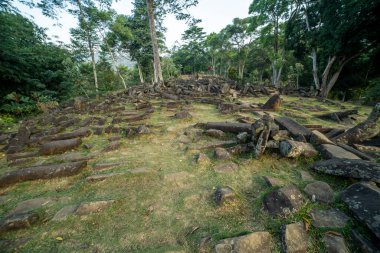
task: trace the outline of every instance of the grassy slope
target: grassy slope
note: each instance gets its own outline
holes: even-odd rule
[[[265,186],[262,176],[269,175],[280,178],[287,182],[297,184],[302,190],[305,185],[300,179],[299,171],[308,167],[312,160],[292,160],[281,158],[276,154],[267,154],[258,160],[252,159],[249,155],[232,159],[239,164],[239,170],[231,174],[216,174],[212,168],[217,162],[212,158],[211,163],[201,166],[196,164],[194,156],[198,151],[187,151],[185,145],[178,143],[178,137],[186,129],[198,122],[234,120],[235,115],[221,115],[213,105],[191,104],[191,112],[194,117],[190,120],[175,120],[168,117],[174,113],[161,106],[160,100],[153,101],[156,110],[153,115],[146,123],[156,125],[150,135],[122,139],[123,145],[119,150],[104,154],[90,161],[89,165],[108,162],[123,162],[123,165],[108,171],[93,172],[90,165],[82,174],[73,177],[21,183],[6,189],[2,189],[0,193],[6,194],[6,201],[0,208],[0,219],[21,201],[41,197],[53,197],[58,199],[57,203],[40,211],[48,218],[41,224],[35,225],[30,228],[7,233],[6,238],[32,237],[20,252],[185,252],[195,252],[201,238],[211,235],[214,244],[220,239],[256,231],[269,230],[274,236],[276,244],[276,251],[279,251],[280,229],[282,224],[309,219],[307,212],[313,207],[328,208],[324,204],[307,203],[299,213],[288,217],[278,218],[271,218],[262,209],[262,197],[271,189]],[[82,217],[72,216],[68,220],[60,222],[49,221],[59,209],[68,204],[78,204],[85,201],[105,200],[114,198],[117,202],[110,208],[100,213]],[[238,199],[221,207],[216,207],[212,200],[212,194],[216,186],[231,186],[237,193]],[[128,174],[95,183],[88,183],[85,179],[88,175],[115,172],[123,172],[140,167],[148,168],[151,172],[142,174]],[[309,123],[340,126],[333,123],[312,118],[307,110],[301,112],[287,106],[287,102],[297,100],[286,96],[284,107],[308,118],[300,123]],[[83,142],[94,144],[94,149],[82,152],[91,154],[102,148],[108,143],[107,135],[87,137]],[[315,178],[329,182],[337,192],[347,186],[349,182],[335,178],[312,173]],[[320,252],[324,248],[315,239],[310,242],[310,252]],[[305,105],[313,105],[318,104],[313,98],[298,102]],[[321,231],[310,228],[313,238],[321,237]],[[0,161],[0,173],[7,171],[3,157]],[[263,102],[266,98],[258,99],[251,98],[243,101]],[[211,142],[212,138],[202,137],[201,143]],[[370,108],[360,108],[361,114],[368,113]],[[333,106],[321,105],[332,110],[340,109]],[[332,206],[343,208],[337,200]],[[63,241],[56,240],[57,236],[63,237]],[[184,171],[189,174],[172,174]],[[207,151],[208,156],[212,157],[212,151]],[[349,227],[341,232],[348,233]],[[350,109],[353,105],[345,104]]]

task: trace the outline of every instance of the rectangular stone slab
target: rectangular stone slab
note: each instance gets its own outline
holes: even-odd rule
[[[341,159],[360,159],[358,156],[338,146],[330,144],[323,144],[319,146],[319,150],[324,159],[334,159],[336,158]]]
[[[359,220],[365,223],[370,230],[375,234],[378,239],[380,239],[380,189],[377,187],[369,184],[363,183],[357,183],[352,185],[342,192],[342,201],[347,205],[349,209],[355,216]]]
[[[312,133],[311,130],[297,123],[297,122],[290,118],[286,117],[277,117],[276,119],[275,117],[275,122],[290,132],[290,134],[294,137],[301,135],[307,138],[309,138]]]
[[[52,178],[69,176],[77,174],[88,164],[85,160],[81,162],[77,162],[57,164],[46,165],[26,168],[20,169],[13,171],[7,173],[0,178],[0,188],[20,182],[42,179],[48,179]]]

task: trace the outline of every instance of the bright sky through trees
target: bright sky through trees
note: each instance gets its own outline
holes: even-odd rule
[[[248,16],[248,8],[252,0],[238,0],[234,1],[228,0],[200,0],[198,5],[189,9],[189,13],[202,20],[200,24],[206,33],[218,32],[228,24],[236,17],[243,18]],[[42,15],[40,9],[30,10],[28,7],[17,5],[23,14],[27,14],[34,17],[35,22],[41,26],[48,28],[47,34],[52,38],[58,36],[58,41],[62,41],[66,43],[70,43],[70,38],[69,29],[76,26],[76,18],[66,13],[62,13],[60,19],[61,27],[58,26],[56,21]],[[168,15],[164,22],[165,27],[167,27],[166,38],[166,45],[170,48],[174,45],[176,41],[180,41],[181,35],[187,28],[185,22],[177,21],[173,15]],[[132,7],[131,0],[122,0],[113,4],[113,8],[120,14],[130,14]]]

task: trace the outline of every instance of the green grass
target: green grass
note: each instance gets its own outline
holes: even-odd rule
[[[265,175],[279,178],[290,184],[295,184],[302,190],[306,184],[300,180],[300,171],[307,169],[314,160],[298,159],[293,160],[281,158],[275,153],[267,153],[259,159],[253,159],[250,154],[232,158],[239,166],[239,170],[230,174],[218,174],[213,171],[213,165],[220,163],[212,157],[213,150],[204,151],[211,159],[210,164],[200,165],[196,164],[194,157],[199,151],[186,149],[187,145],[178,143],[178,137],[198,122],[234,120],[237,116],[232,114],[223,115],[212,105],[192,103],[190,111],[193,116],[191,120],[176,120],[169,117],[175,113],[161,106],[161,100],[153,100],[155,110],[151,118],[142,122],[151,126],[152,133],[144,136],[124,137],[122,146],[119,150],[106,153],[99,153],[108,143],[107,138],[112,135],[91,136],[84,139],[82,143],[94,145],[91,150],[79,150],[85,154],[95,154],[95,159],[91,160],[88,167],[80,174],[72,177],[20,183],[16,185],[0,190],[0,195],[5,195],[6,201],[0,208],[1,219],[21,201],[41,197],[53,197],[57,199],[55,204],[43,210],[44,219],[30,228],[10,232],[3,236],[9,239],[24,237],[31,237],[30,241],[21,248],[21,252],[196,252],[201,239],[207,236],[212,238],[211,247],[221,239],[245,234],[256,231],[268,231],[275,237],[275,252],[280,252],[280,229],[283,224],[299,221],[309,221],[308,212],[313,208],[328,208],[328,205],[307,202],[299,212],[287,217],[271,217],[262,209],[262,199],[272,188],[267,187],[262,179]],[[116,199],[114,204],[103,212],[82,217],[72,216],[66,221],[56,222],[50,220],[58,210],[65,206],[83,202]],[[217,186],[228,186],[235,190],[237,199],[219,207],[214,204],[212,195]],[[151,172],[142,174],[127,174],[94,183],[88,183],[85,178],[90,175],[117,172],[125,172],[138,167],[148,168]],[[310,172],[316,179],[328,182],[337,193],[351,183],[346,180]],[[324,232],[310,227],[311,242],[309,252],[324,252],[319,239]],[[294,97],[285,97],[284,108],[295,111],[288,103],[292,101],[310,106],[321,104],[313,99],[306,99],[300,102]],[[107,171],[92,171],[91,167],[96,163],[119,162],[123,164]],[[302,123],[338,126],[338,124],[314,118],[306,111],[307,120]],[[9,170],[3,155],[0,161],[0,174]],[[216,139],[210,137],[202,136],[197,144],[206,144]],[[179,172],[187,172],[187,177],[168,180]],[[265,102],[266,98],[242,99],[246,102]],[[343,205],[337,200],[331,205],[344,210]],[[42,158],[47,162],[55,162],[56,156]],[[339,108],[333,106],[322,105],[332,111]],[[126,104],[126,109],[130,110],[134,108],[132,104]],[[369,108],[360,108],[361,113],[368,112]],[[339,231],[346,235],[349,229]],[[63,238],[62,242],[55,239],[58,236]],[[345,104],[349,109],[355,105]],[[283,115],[281,111],[274,115]],[[239,115],[253,116],[247,113]],[[198,228],[192,233],[188,232]]]

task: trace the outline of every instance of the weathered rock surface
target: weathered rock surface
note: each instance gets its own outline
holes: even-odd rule
[[[300,171],[301,177],[302,180],[305,181],[314,181],[315,179],[313,177],[309,172],[305,171]]]
[[[306,230],[305,229],[303,222],[299,222],[297,223],[289,224],[285,226],[282,227],[282,248],[285,253],[307,253],[309,236],[308,235]]]
[[[114,141],[112,142],[106,147],[101,151],[104,152],[108,152],[116,150],[120,148],[121,146],[121,142],[119,141]]]
[[[281,100],[280,95],[276,94],[269,98],[269,99],[261,108],[263,109],[272,110],[276,111],[280,109],[281,105]]]
[[[327,253],[350,253],[350,251],[343,237],[343,236],[330,233],[326,233],[323,238],[323,242],[325,243]]]
[[[107,174],[93,175],[88,177],[85,179],[89,182],[96,182],[105,180],[111,177],[114,177],[123,175],[126,173],[109,173],[111,174]]]
[[[219,173],[229,173],[234,171],[238,169],[238,165],[235,163],[231,162],[229,163],[221,164],[214,167],[214,171],[218,172]]]
[[[215,246],[216,253],[253,253],[251,252],[260,253],[271,253],[273,248],[274,248],[271,235],[267,232],[257,232],[238,237],[230,238],[222,240]]]
[[[237,142],[241,144],[246,143],[249,141],[250,135],[246,132],[242,132],[240,133],[236,136]]]
[[[176,113],[173,117],[177,119],[188,119],[192,118],[192,116],[189,112],[185,111],[180,112]]]
[[[225,201],[232,200],[235,198],[235,194],[233,190],[229,187],[218,187],[215,192],[214,195],[214,200],[217,205],[222,205]]]
[[[326,203],[330,203],[333,201],[334,193],[334,192],[330,186],[330,185],[324,182],[320,181],[315,181],[317,182],[309,183],[304,189],[304,191],[309,197],[312,201],[318,201]]]
[[[9,172],[4,175],[0,178],[0,188],[6,186],[25,181],[41,179],[47,179],[59,177],[71,176],[77,174],[84,168],[88,165],[86,161],[81,162],[77,162],[57,164],[46,165],[27,168],[17,170]]]
[[[11,216],[18,213],[26,213],[46,206],[55,202],[53,199],[49,198],[34,198],[36,199],[31,199],[23,201],[17,204],[17,206],[8,213],[7,216]]]
[[[64,207],[57,212],[53,218],[52,221],[62,221],[67,219],[69,215],[70,215],[74,214],[78,207],[78,205],[69,205]]]
[[[355,178],[369,180],[380,183],[380,164],[368,161],[361,160],[341,159],[328,159],[330,160],[321,161],[317,162],[311,166],[311,169],[331,175]]]
[[[7,217],[0,221],[0,233],[3,232],[16,229],[27,228],[39,220],[39,218],[38,214],[31,212],[27,212],[29,213],[17,213],[11,216]]]
[[[202,124],[198,124],[196,125],[205,129],[215,129],[220,130],[224,132],[229,132],[239,134],[237,133],[244,132],[251,132],[251,124],[245,123],[224,122],[223,122],[207,122],[209,123]]]
[[[223,148],[217,147],[219,148],[215,148],[215,158],[219,160],[227,160],[231,159],[231,156],[227,150]]]
[[[315,144],[313,145],[330,144],[334,144],[329,138],[322,133],[317,130],[312,130],[312,133],[310,137],[310,143]]]
[[[379,253],[380,251],[380,243],[378,240],[377,242],[374,240],[369,240],[367,239],[357,231],[356,230],[352,230],[351,237],[357,247],[359,251],[359,252],[368,253]]]
[[[348,207],[350,211],[354,214],[357,219],[366,224],[369,229],[380,239],[380,189],[377,187],[369,184],[363,183],[357,183],[352,185],[346,189],[342,193],[342,200]]]
[[[201,165],[202,165],[206,164],[210,162],[210,160],[207,156],[207,155],[203,153],[199,153],[196,158],[197,159],[197,163]]]
[[[277,117],[276,119],[275,117],[275,122],[278,124],[284,129],[288,130],[290,134],[294,137],[302,136],[306,138],[307,140],[311,135],[311,130],[310,130],[303,126],[297,123],[297,122],[290,118],[284,117]]]
[[[318,148],[324,159],[360,159],[359,157],[352,153],[338,146],[330,144],[322,144]]]
[[[205,134],[209,136],[217,138],[221,138],[225,136],[225,133],[223,131],[216,129],[207,129],[209,130],[205,130],[204,133]]]
[[[281,187],[285,185],[284,181],[283,181],[280,179],[272,177],[266,176],[263,177],[263,178],[266,183],[269,187]]]
[[[342,228],[346,226],[348,221],[349,221],[349,217],[346,214],[336,209],[321,210],[315,209],[311,211],[310,215],[314,224],[312,225],[318,228]]]
[[[90,129],[87,127],[83,127],[81,128],[76,130],[72,132],[59,134],[51,137],[51,140],[60,140],[71,139],[81,137],[85,137],[90,135],[91,133]]]
[[[290,185],[271,192],[267,194],[264,198],[264,208],[272,215],[280,215],[289,214],[298,211],[303,204],[304,203],[304,199],[301,192],[293,185]]]
[[[41,155],[48,155],[62,153],[68,150],[74,149],[75,148],[79,146],[82,142],[80,138],[75,138],[73,139],[61,140],[48,142],[43,144],[42,145],[39,151]]]
[[[80,215],[86,215],[99,212],[111,206],[115,201],[113,200],[109,200],[107,201],[98,201],[83,203],[81,203],[77,209],[76,208],[75,214]]]
[[[280,154],[285,157],[288,157],[293,158],[301,156],[308,157],[313,157],[317,155],[318,155],[318,151],[309,143],[290,140],[285,140],[280,142]]]

